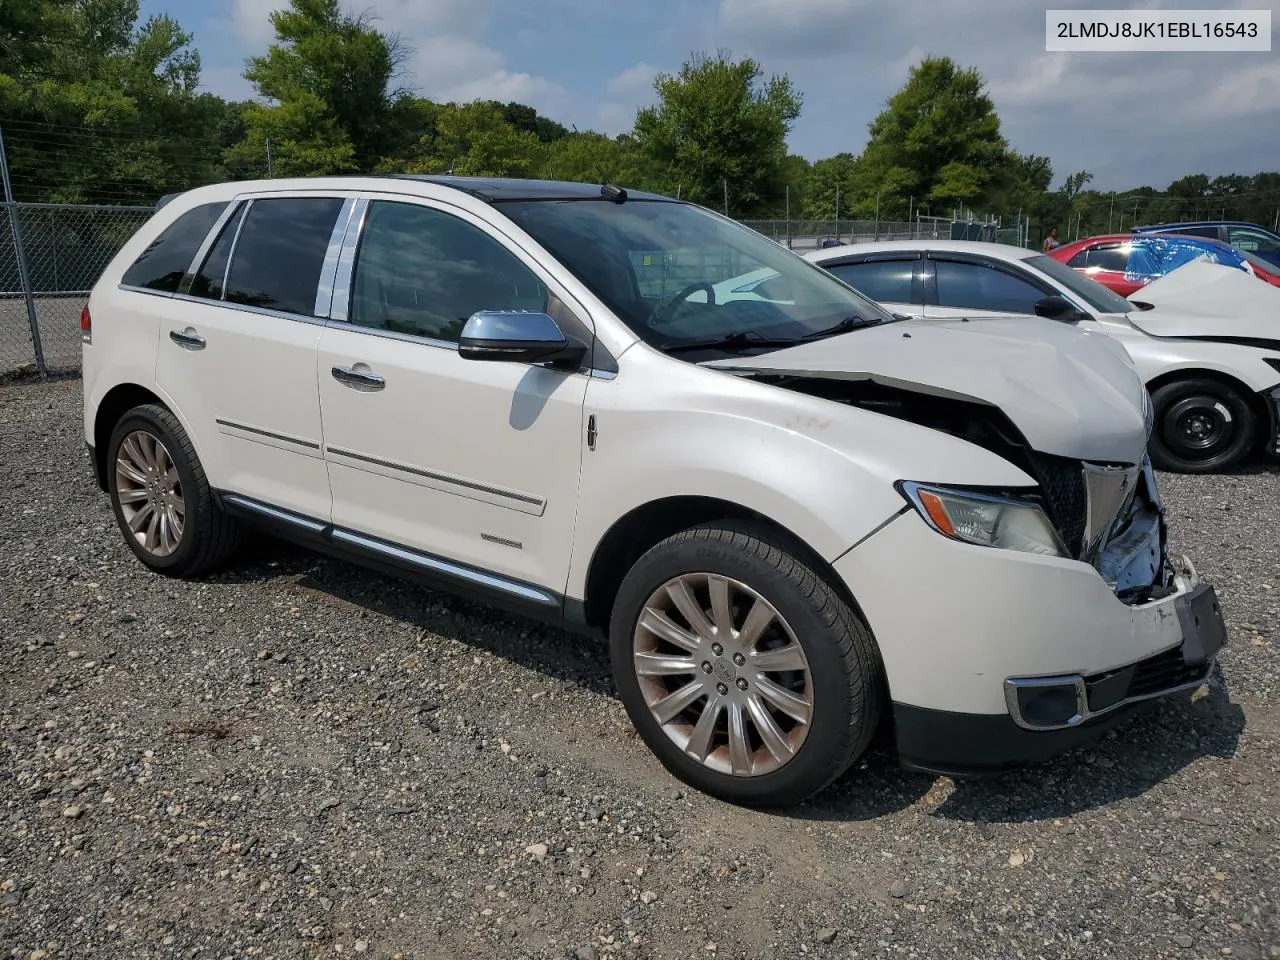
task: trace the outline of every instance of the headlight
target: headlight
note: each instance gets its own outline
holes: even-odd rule
[[[1070,557],[1056,531],[1039,505],[1029,501],[901,481],[899,489],[926,522],[936,531],[952,539],[983,546],[996,547],[1049,556]]]

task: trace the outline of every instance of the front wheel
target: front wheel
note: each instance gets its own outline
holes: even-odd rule
[[[643,740],[673,774],[701,791],[734,803],[768,806],[795,804],[831,783],[866,749],[882,709],[881,661],[867,626],[828,582],[773,532],[755,525],[727,523],[692,528],[662,541],[641,558],[623,580],[610,622],[612,668],[622,701]]]
[[[1226,470],[1238,465],[1249,453],[1256,442],[1255,415],[1246,397],[1230,385],[1212,379],[1194,378],[1163,385],[1151,395],[1156,420],[1150,447],[1153,465],[1162,470],[1186,473],[1208,473]]]

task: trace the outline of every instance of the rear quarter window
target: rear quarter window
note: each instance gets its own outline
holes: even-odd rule
[[[123,285],[169,293],[176,292],[186,272],[190,267],[203,241],[227,206],[227,201],[197,206],[181,215],[155,238],[124,273],[121,281]]]

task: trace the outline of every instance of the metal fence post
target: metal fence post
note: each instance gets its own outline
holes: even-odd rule
[[[41,377],[47,376],[35,306],[34,297],[23,245],[18,205],[14,201],[2,130],[0,130],[0,179],[3,185],[5,202],[9,215],[20,282],[24,296],[36,368]]]

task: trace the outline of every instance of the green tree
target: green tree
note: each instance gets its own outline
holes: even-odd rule
[[[941,203],[982,201],[1005,163],[1009,147],[1000,132],[1000,123],[979,72],[958,67],[950,58],[926,58],[913,68],[907,81],[869,126],[870,138],[856,176],[858,212],[866,216],[878,192],[884,197],[902,198],[908,195]]]
[[[853,179],[859,160],[850,153],[841,153],[832,157],[819,160],[810,166],[799,211],[804,218],[823,220],[835,220],[838,212],[841,218],[850,217],[854,198],[852,193]]]
[[[19,199],[70,202],[110,200],[153,202],[157,195],[216,179],[218,164],[213,131],[224,108],[219,98],[198,94],[200,62],[189,35],[170,17],[155,17],[139,25],[138,0],[79,0],[73,4],[53,0],[7,0],[0,9],[0,116],[4,117],[15,193]]]
[[[408,172],[437,174],[451,172],[458,175],[520,177],[537,176],[542,167],[544,147],[534,133],[517,129],[505,121],[500,107],[491,102],[478,101],[466,105],[448,104],[440,107],[434,118],[434,132],[423,140],[416,158],[407,165]]]
[[[545,175],[551,179],[603,184],[611,183],[623,186],[640,186],[640,172],[634,150],[626,143],[595,132],[569,134],[555,140],[548,146]]]
[[[265,55],[249,59],[245,76],[267,102],[245,109],[246,139],[227,156],[232,164],[266,156],[269,139],[277,174],[330,173],[374,170],[382,159],[407,148],[421,131],[405,130],[404,118],[412,108],[408,94],[391,86],[402,58],[399,41],[374,29],[369,15],[343,13],[337,0],[290,0],[290,6],[270,14],[277,38]]]
[[[787,76],[773,76],[766,80],[759,64],[751,58],[735,60],[725,51],[713,55],[700,54],[684,64],[677,74],[661,74],[654,80],[659,103],[638,113],[633,134],[658,188],[717,209],[723,205],[726,185],[731,213],[740,216],[757,211],[762,205],[776,203],[782,188],[787,155],[786,138],[801,110],[801,98]]]

